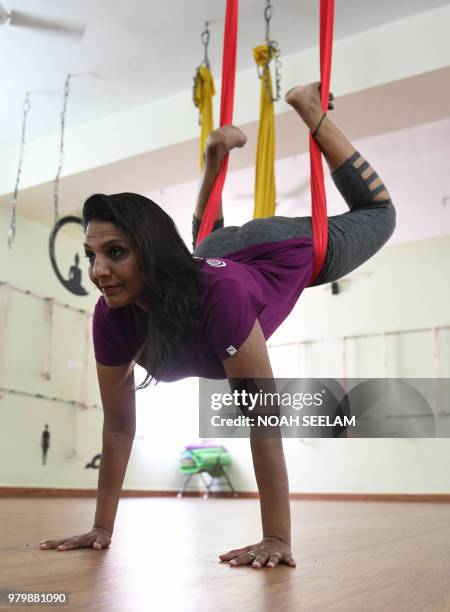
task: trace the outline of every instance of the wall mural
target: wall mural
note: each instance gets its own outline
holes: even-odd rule
[[[78,253],[74,254],[73,265],[69,268],[67,278],[62,274],[58,265],[56,258],[55,248],[57,236],[62,227],[68,224],[79,224],[82,228],[82,222],[81,218],[74,216],[67,216],[58,220],[54,226],[50,235],[49,244],[49,250],[52,267],[58,279],[65,288],[72,293],[79,296],[85,296],[90,293],[82,286],[82,271],[79,265],[80,261],[80,257]]]

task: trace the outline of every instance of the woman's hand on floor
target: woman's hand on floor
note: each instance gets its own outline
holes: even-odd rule
[[[275,567],[281,563],[294,567],[297,565],[292,555],[291,548],[287,543],[274,537],[263,538],[258,544],[246,546],[242,548],[233,550],[219,556],[221,561],[228,561],[232,567],[251,564],[253,568],[258,569],[265,566],[271,568]]]
[[[90,532],[83,534],[57,540],[52,540],[41,542],[40,547],[41,550],[50,549],[56,549],[61,551],[82,548],[92,548],[95,550],[101,550],[108,547],[111,542],[111,534],[105,528],[99,527],[94,527]]]

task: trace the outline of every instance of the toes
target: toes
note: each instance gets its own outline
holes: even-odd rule
[[[296,88],[294,87],[288,90],[285,95],[285,102],[289,104],[290,103],[289,100],[293,91]]]
[[[334,100],[334,96],[332,92],[330,92],[329,97],[328,110],[334,110],[334,106],[333,102]]]

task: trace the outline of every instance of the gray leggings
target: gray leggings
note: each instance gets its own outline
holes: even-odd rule
[[[361,156],[357,152],[332,174],[333,180],[351,211],[328,218],[328,241],[326,255],[323,267],[313,286],[335,281],[356,269],[378,251],[386,243],[393,233],[396,225],[396,211],[390,199],[375,201],[373,197],[385,189],[383,184],[373,190],[369,186],[379,177],[375,172],[366,179],[361,176],[370,165],[366,161],[357,169],[353,163]],[[240,227],[236,226],[223,227],[223,219],[215,223],[213,231],[198,247],[193,249],[193,254],[200,257],[220,257],[255,244],[280,241],[298,237],[312,237],[312,224],[311,217],[291,217],[276,216],[272,217],[252,220]],[[193,221],[193,245],[195,242],[201,222],[194,216]]]

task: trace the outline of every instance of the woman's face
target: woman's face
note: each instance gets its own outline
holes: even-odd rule
[[[112,223],[98,220],[93,220],[88,223],[85,236],[85,250],[89,263],[89,276],[91,280],[100,290],[104,296],[107,306],[113,308],[119,308],[138,300],[144,288],[144,284],[141,273],[138,267],[136,258],[120,229]]]

